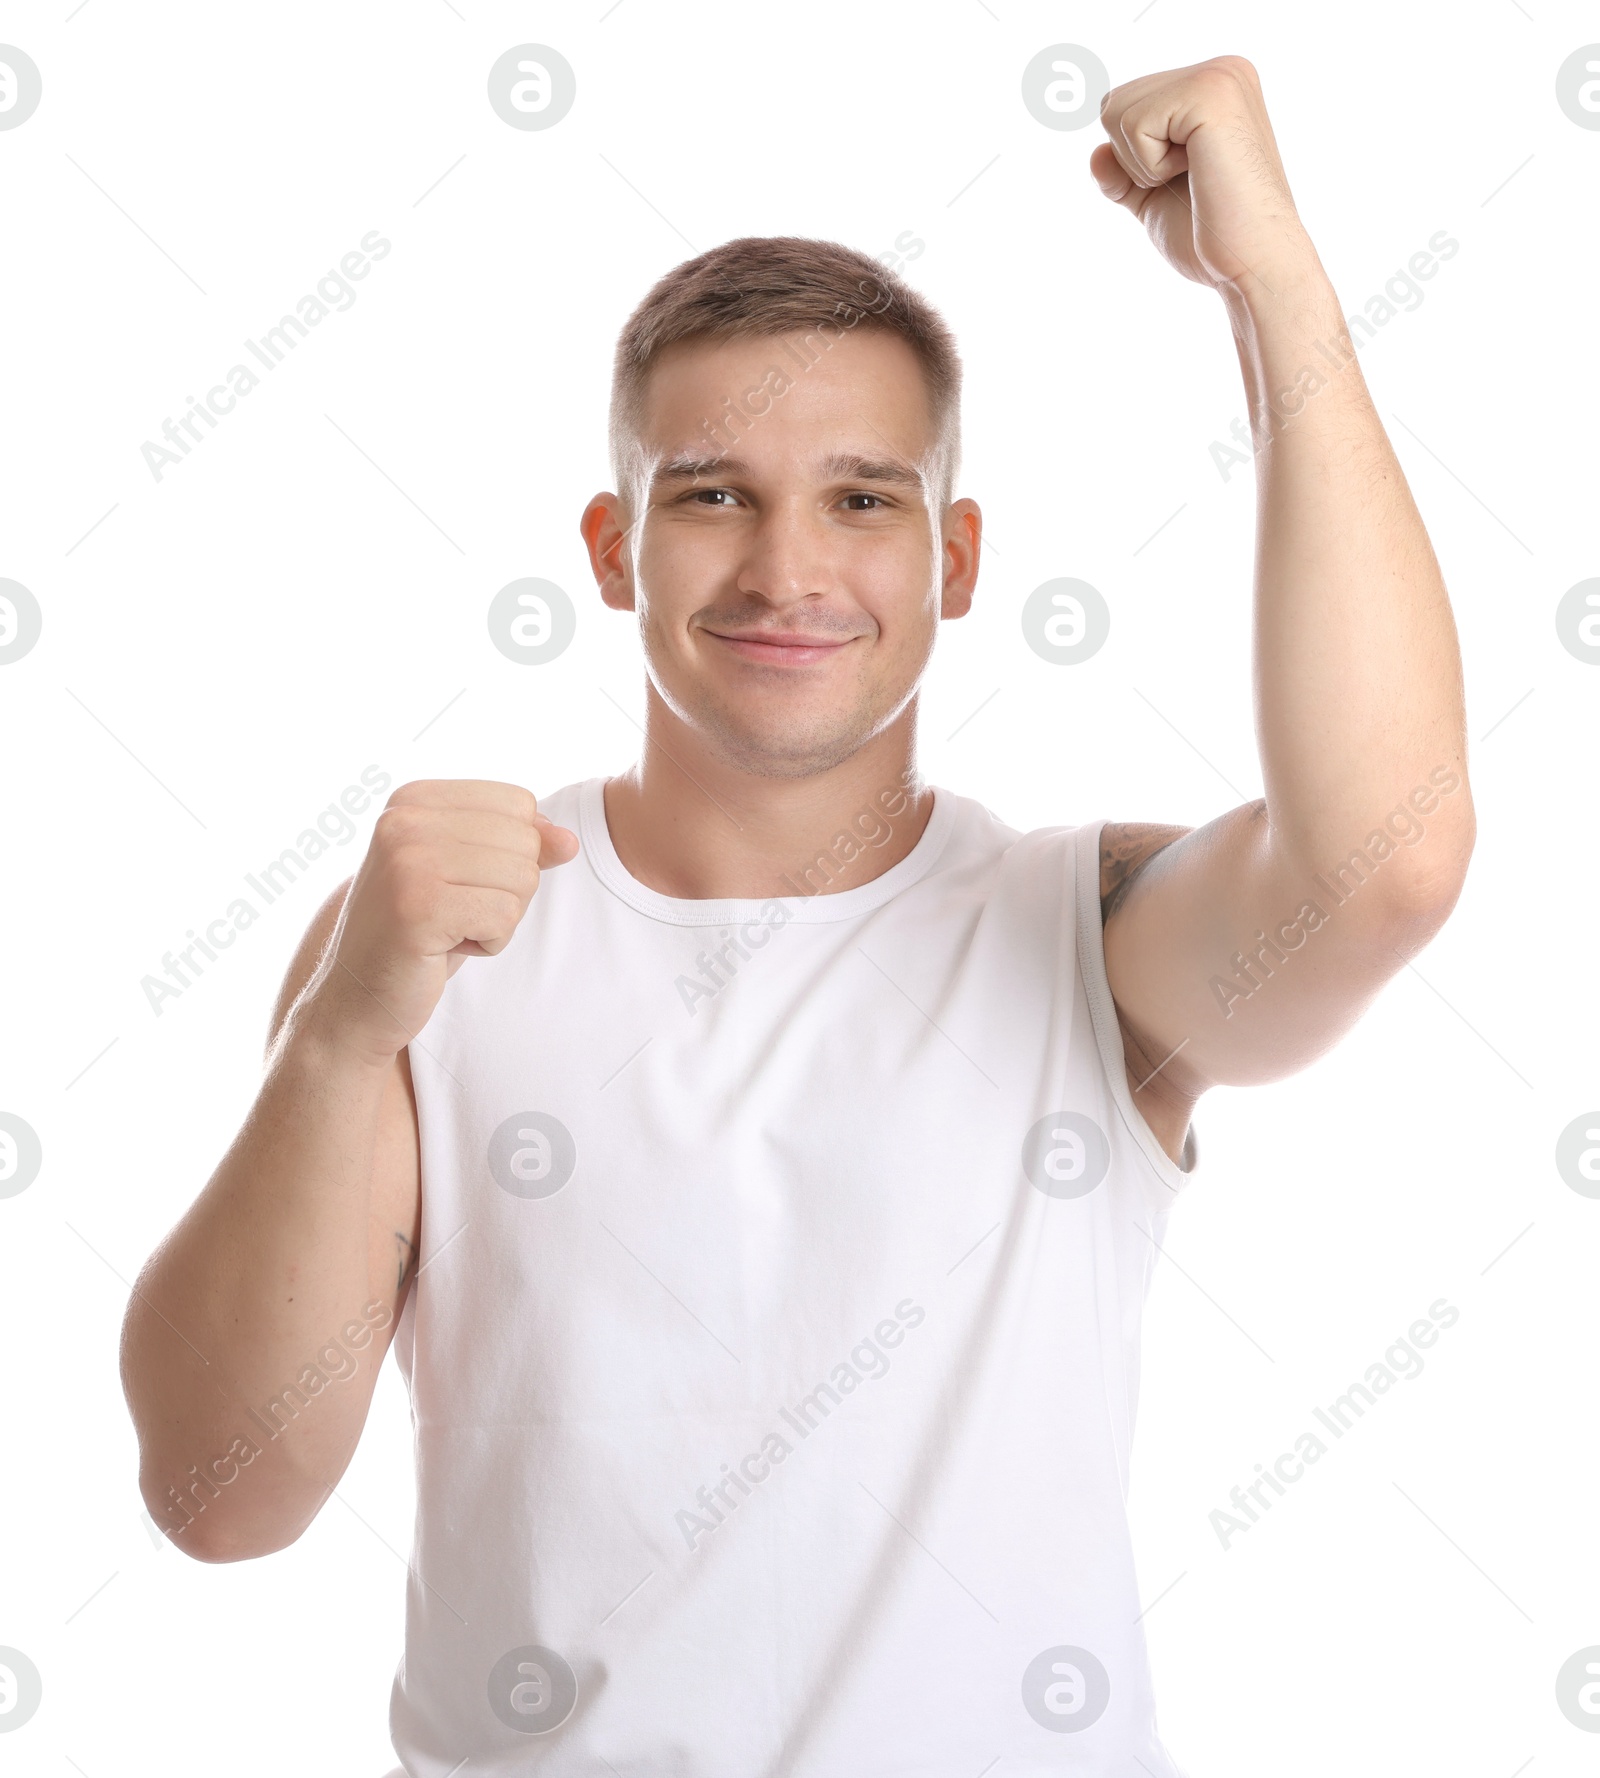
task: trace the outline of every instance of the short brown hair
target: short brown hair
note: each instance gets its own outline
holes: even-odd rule
[[[660,354],[676,341],[801,333],[820,336],[860,325],[899,334],[914,351],[923,369],[937,442],[932,473],[933,495],[941,508],[951,502],[960,458],[960,397],[962,368],[953,333],[935,308],[903,279],[879,261],[840,243],[803,236],[735,238],[672,268],[652,287],[625,323],[616,345],[610,413],[610,450],[618,488],[630,508],[642,511],[641,469],[637,444],[649,372]]]

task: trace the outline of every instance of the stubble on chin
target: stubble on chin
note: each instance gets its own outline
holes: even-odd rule
[[[701,711],[698,725],[715,753],[733,768],[752,776],[776,779],[797,779],[820,775],[846,762],[870,739],[875,728],[869,712],[858,707],[847,713],[831,712],[798,720],[792,724],[754,727],[733,721],[727,712],[713,707]]]

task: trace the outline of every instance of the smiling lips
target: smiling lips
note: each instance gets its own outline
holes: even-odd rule
[[[749,660],[789,667],[800,666],[825,660],[855,638],[845,637],[835,641],[819,641],[814,635],[801,632],[766,632],[744,635],[732,635],[707,630],[707,634],[714,636],[736,653]]]

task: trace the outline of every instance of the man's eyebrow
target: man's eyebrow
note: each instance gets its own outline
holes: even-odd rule
[[[912,466],[892,459],[873,458],[853,453],[833,453],[820,464],[821,475],[828,479],[904,486],[922,490],[923,479]],[[699,481],[724,477],[748,477],[752,468],[746,460],[730,455],[707,455],[685,452],[666,459],[656,468],[653,484],[681,481]]]
[[[871,481],[922,488],[922,478],[913,466],[894,459],[871,458],[852,453],[834,453],[822,464],[822,474],[832,478],[856,481]]]
[[[657,466],[652,479],[654,483],[681,480],[703,480],[718,474],[737,476],[749,474],[749,465],[741,459],[723,455],[704,456],[691,453],[682,453],[664,460]]]

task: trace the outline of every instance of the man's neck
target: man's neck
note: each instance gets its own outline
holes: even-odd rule
[[[842,892],[868,883],[902,860],[917,844],[933,811],[934,793],[918,781],[911,758],[914,735],[910,711],[836,768],[804,777],[768,776],[739,769],[676,736],[666,745],[648,733],[639,763],[605,784],[604,809],[613,846],[629,875],[659,893],[681,899],[759,899]]]

